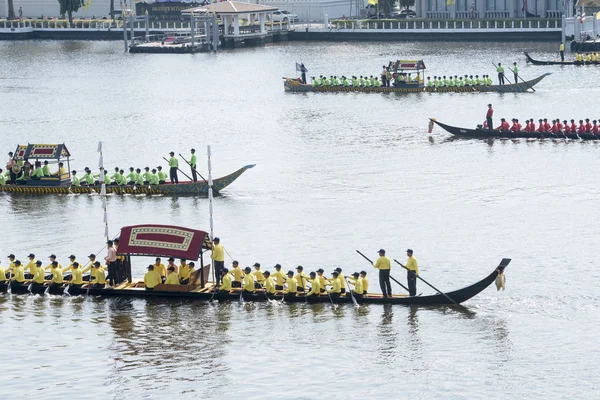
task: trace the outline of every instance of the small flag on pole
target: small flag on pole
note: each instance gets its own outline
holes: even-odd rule
[[[304,65],[305,64],[296,62],[296,71],[301,72],[308,72],[308,71]]]
[[[374,6],[378,4],[378,0],[368,0],[368,4],[373,5],[374,5]]]

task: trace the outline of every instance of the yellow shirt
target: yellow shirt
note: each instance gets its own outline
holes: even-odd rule
[[[0,267],[0,282],[2,282],[6,281],[6,273],[5,269],[1,266]]]
[[[257,281],[261,284],[263,284],[265,280],[265,278],[263,273],[260,269],[253,272],[252,273],[256,278]]]
[[[178,275],[181,281],[182,280],[188,279],[190,278],[190,274],[189,267],[187,264],[182,264],[179,269],[179,271]]]
[[[317,275],[319,282],[321,288],[326,288],[326,280],[324,276],[322,275]]]
[[[279,286],[283,286],[286,275],[280,270],[275,272],[270,276],[273,278],[275,278],[276,285]]]
[[[330,280],[332,287],[329,291],[331,293],[341,293],[341,284],[339,276],[338,278],[332,279]]]
[[[170,284],[179,285],[180,283],[179,278],[177,274],[173,272],[170,272],[167,276],[165,283],[166,284]]]
[[[222,276],[222,282],[220,286],[219,285],[219,290],[227,291],[231,291],[232,285],[232,275],[228,273]]]
[[[72,281],[70,281],[74,284],[80,285],[83,284],[83,278],[82,280],[83,274],[82,269],[80,268],[74,268],[72,271]]]
[[[307,280],[307,278],[303,272],[299,273],[297,273],[295,277],[298,287],[304,288]]]
[[[390,270],[391,268],[391,262],[389,258],[385,256],[381,256],[376,262],[374,265],[375,268],[381,270]]]
[[[244,275],[242,270],[238,267],[236,267],[232,269],[231,274],[233,275],[234,279],[234,281],[239,282],[241,282]]]
[[[338,276],[338,278],[340,281],[340,287],[344,289],[346,288],[346,284],[344,275],[340,273]]]
[[[225,260],[224,255],[224,249],[223,247],[220,243],[213,246],[211,257],[214,261],[223,261]]]
[[[292,277],[287,279],[287,288],[284,293],[286,294],[291,293],[295,293],[297,290],[297,283],[296,279]]]
[[[95,268],[94,279],[95,277],[94,283],[102,285],[105,284],[106,281],[105,272],[104,268],[100,267],[101,268]]]
[[[45,273],[44,269],[40,267],[39,269],[38,267],[34,276],[33,281],[39,284],[43,284],[45,281]]]
[[[158,273],[161,277],[163,277],[167,276],[167,271],[165,265],[161,263],[157,265],[155,262],[154,267],[154,271]]]
[[[51,268],[52,279],[51,280],[52,283],[61,284],[63,283],[63,274],[62,270],[59,265],[59,267],[55,268]]]
[[[311,284],[312,285],[310,290],[307,295],[309,296],[313,294],[314,294],[318,295],[320,292],[320,287],[319,280],[317,279],[308,279],[308,280]]]
[[[364,277],[361,277],[362,280],[363,292],[368,292],[368,288],[369,284],[368,278]]]
[[[62,273],[65,273],[73,270],[73,265],[72,263],[62,271],[64,272]]]
[[[561,43],[559,47],[559,51],[564,51],[565,47],[563,43]]]
[[[406,268],[410,270],[415,272],[418,277],[419,273],[417,261],[414,256],[410,256],[412,257],[409,257],[406,264]]]
[[[275,293],[275,285],[272,277],[270,275],[269,277],[265,279],[265,288],[267,293]]]
[[[245,275],[243,283],[243,289],[249,291],[254,291],[254,275],[252,274],[249,274]]]
[[[353,285],[354,283],[354,292],[358,294],[363,294],[364,291],[363,286],[363,279],[359,277],[358,279],[351,278],[350,281]]]
[[[35,275],[35,274],[37,270],[36,260],[32,260],[25,266],[24,270],[29,270],[30,274]]]
[[[12,273],[13,280],[17,282],[21,283],[25,280],[24,275],[24,270],[23,266],[19,265],[21,266],[15,266]]]
[[[156,272],[152,270],[153,271],[148,271],[144,276],[144,282],[146,287],[149,288],[153,288],[162,282],[159,276]]]
[[[167,265],[167,269],[171,267],[175,268],[174,269],[174,271],[177,275],[179,269],[177,265],[173,263],[173,264],[168,263],[170,264]]]

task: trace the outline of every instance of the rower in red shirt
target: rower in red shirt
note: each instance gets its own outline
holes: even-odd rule
[[[549,130],[553,133],[558,133],[559,131],[556,121],[557,120],[553,120],[552,123],[551,130]]]
[[[546,132],[549,132],[551,130],[551,126],[548,122],[547,118],[544,118],[544,128]]]
[[[586,131],[585,125],[583,121],[584,120],[580,120],[579,122],[579,126],[577,130],[577,133],[585,133]]]
[[[522,130],[525,132],[530,132],[530,128],[529,119],[525,121],[525,128]]]
[[[563,132],[567,133],[571,132],[570,131],[569,125],[567,120],[563,120]]]
[[[542,119],[539,119],[539,126],[537,132],[545,132],[546,130],[545,131],[545,126]]]
[[[598,135],[600,132],[596,119],[595,121],[594,119],[593,123],[592,130],[591,132],[596,135]]]
[[[533,118],[531,118],[530,121],[530,132],[536,132],[535,122]]]
[[[501,118],[501,122],[500,126],[497,127],[496,130],[504,131],[508,131],[510,130],[510,126],[508,122],[503,118]]]
[[[586,122],[585,125],[586,132],[591,132],[592,128],[592,126],[588,117],[587,119],[586,117],[585,122]]]
[[[514,132],[518,132],[519,131],[516,119],[513,118],[512,121],[512,126],[510,127],[510,131]]]
[[[519,130],[517,130],[518,132],[522,131],[522,126],[519,121],[520,120],[516,119],[517,129]]]
[[[558,132],[562,132],[564,127],[560,120],[561,119],[557,119],[557,124]]]
[[[572,133],[576,133],[577,131],[577,126],[574,119],[569,120],[571,121],[570,132]]]

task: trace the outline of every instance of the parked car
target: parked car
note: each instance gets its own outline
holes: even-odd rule
[[[365,9],[366,9],[366,17],[370,19],[377,19],[377,7],[376,5],[368,4]],[[384,12],[380,12],[379,14],[379,18],[381,19],[385,18]]]
[[[416,16],[416,12],[412,10],[408,9],[404,9],[398,10],[396,9],[391,12],[390,13],[390,18],[404,19],[411,18],[415,18]]]
[[[282,10],[281,13],[287,16],[289,21],[293,23],[298,22],[299,20],[299,16],[288,11]]]

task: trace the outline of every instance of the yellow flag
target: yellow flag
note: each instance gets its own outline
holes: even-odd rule
[[[446,0],[446,5],[448,6],[453,5],[455,4],[455,0]]]
[[[600,19],[600,12],[599,12],[597,13],[596,14],[596,19]]]
[[[368,0],[368,4],[375,5],[377,5],[378,4],[378,0]]]

